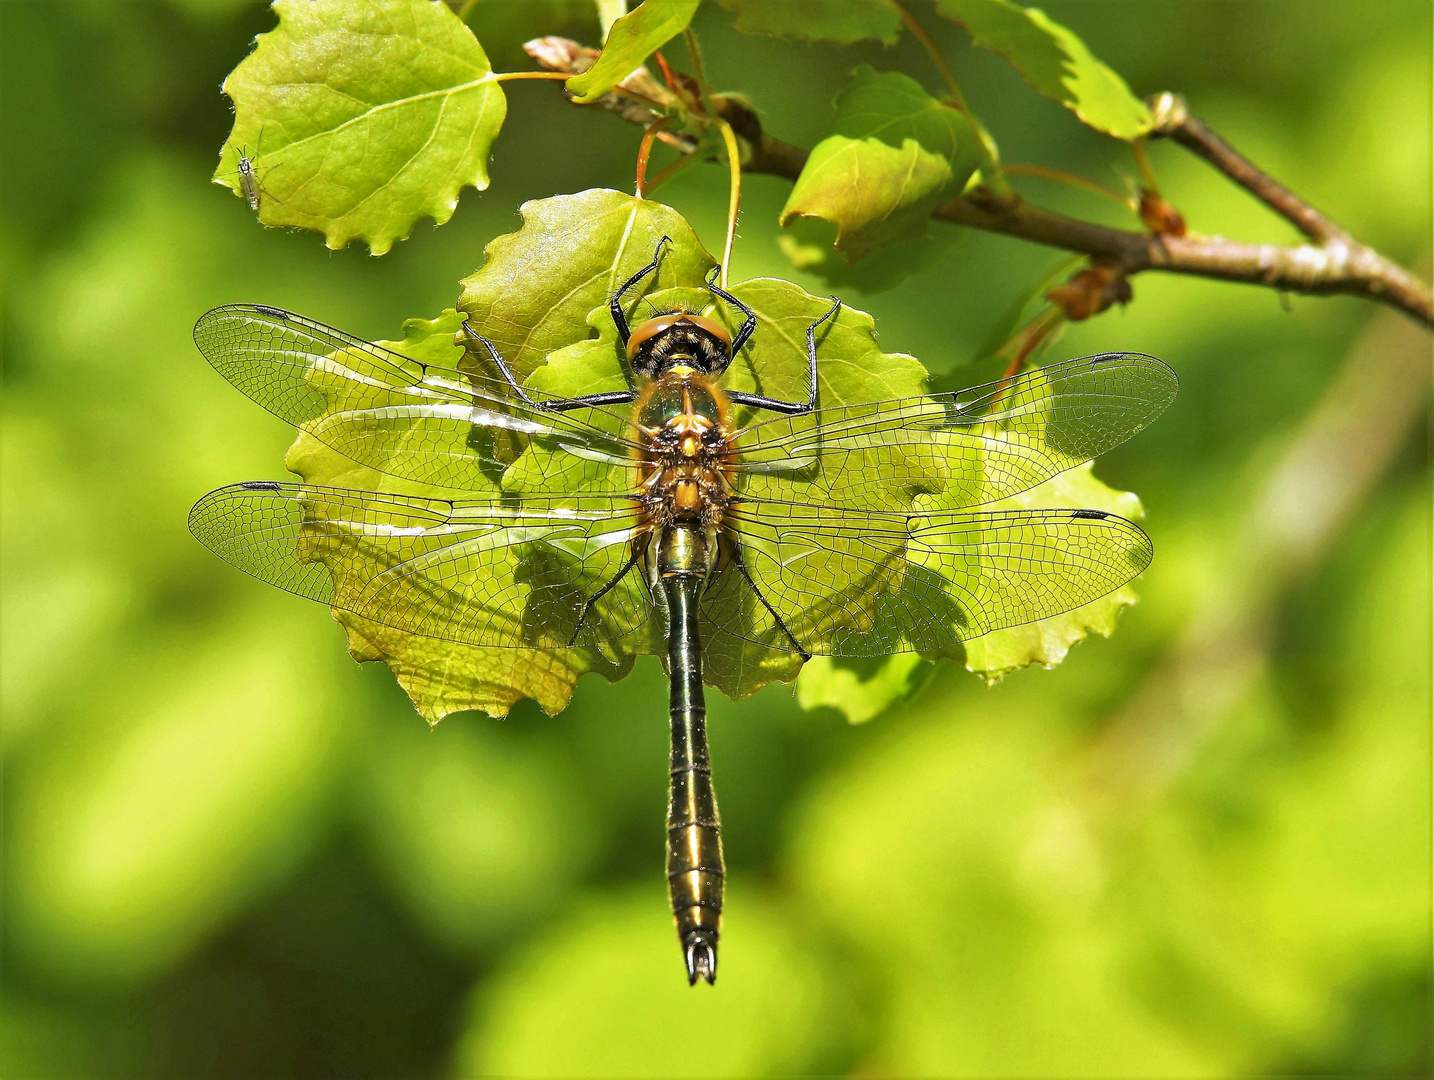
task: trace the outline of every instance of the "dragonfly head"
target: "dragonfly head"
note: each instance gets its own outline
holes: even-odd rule
[[[683,312],[673,312],[651,318],[633,329],[627,345],[627,357],[634,373],[644,378],[657,378],[672,367],[687,366],[709,375],[720,375],[732,361],[731,335],[719,322],[701,315]]]

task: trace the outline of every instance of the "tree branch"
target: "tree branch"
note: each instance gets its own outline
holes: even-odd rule
[[[1363,297],[1396,307],[1434,327],[1434,296],[1422,280],[1358,241],[1245,159],[1186,110],[1178,95],[1166,94],[1153,99],[1159,137],[1169,137],[1194,150],[1299,227],[1314,243],[1297,245],[1249,244],[1220,237],[1170,236],[1112,228],[1047,211],[1014,197],[1004,201],[981,189],[939,205],[932,214],[937,219],[1113,261],[1127,277],[1143,271],[1163,271],[1268,287],[1279,291],[1315,295],[1345,294]],[[713,95],[719,114],[744,142],[743,170],[797,180],[809,152],[768,135],[751,104],[734,95]],[[597,53],[564,39],[547,37],[524,46],[532,57],[549,70],[572,70]],[[633,121],[651,123],[652,113],[644,121],[617,90],[599,103]],[[685,153],[696,147],[676,146]]]
[[[1322,245],[1339,240],[1353,243],[1352,237],[1285,187],[1256,167],[1197,118],[1190,115],[1185,101],[1180,95],[1166,92],[1146,99],[1156,121],[1149,137],[1171,139],[1201,156],[1292,223],[1308,238]]]

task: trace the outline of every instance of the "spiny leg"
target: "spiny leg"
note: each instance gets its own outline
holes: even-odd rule
[[[606,392],[548,401],[539,401],[531,398],[514,377],[494,345],[487,339],[473,331],[465,319],[462,328],[469,340],[482,345],[497,366],[505,381],[522,402],[535,410],[561,412],[584,407],[629,403],[635,400],[636,392],[632,390]]]
[[[773,618],[777,626],[791,643],[795,651],[806,661],[812,659],[812,654],[806,650],[796,639],[781,617],[763,595],[742,559],[739,550],[732,561],[740,571],[759,600]]]
[[[746,318],[731,343],[731,353],[733,358],[754,332],[757,324],[757,318],[754,311],[731,294],[714,283],[721,270],[719,266],[713,268],[707,279],[707,288],[712,294],[741,311]]]
[[[619,571],[584,603],[580,616],[568,641],[566,647],[573,648],[589,614],[599,600],[620,582],[632,569],[641,558],[642,546],[634,542],[631,555]]]
[[[767,410],[792,415],[800,415],[812,412],[816,409],[818,394],[816,340],[816,332],[822,325],[837,314],[843,304],[839,298],[833,297],[832,307],[807,329],[807,348],[809,372],[809,394],[807,402],[791,402],[734,391],[728,393],[729,400]]]
[[[657,244],[652,261],[625,281],[614,294],[609,303],[610,311],[622,345],[626,350],[630,337],[630,330],[621,305],[621,298],[625,292],[649,274],[657,270],[664,248],[672,243],[670,237],[663,236]]]

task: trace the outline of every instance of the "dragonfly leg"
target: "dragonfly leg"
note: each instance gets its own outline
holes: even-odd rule
[[[812,659],[812,654],[805,649],[796,639],[781,617],[766,599],[742,560],[739,552],[733,560],[734,565],[739,569],[757,597],[772,617],[776,624],[792,645],[795,651],[806,661]]]
[[[632,553],[620,570],[584,603],[580,616],[568,641],[566,647],[571,648],[575,646],[579,635],[590,613],[598,601],[620,582],[632,569],[641,558],[643,549],[642,545],[634,543]]]
[[[809,366],[809,394],[807,402],[791,402],[734,391],[727,394],[730,401],[790,415],[801,415],[815,411],[818,395],[816,340],[817,330],[826,322],[837,314],[843,304],[839,298],[833,297],[833,303],[830,309],[807,329],[807,350]]]
[[[621,299],[624,293],[650,273],[657,270],[664,248],[672,243],[669,237],[663,236],[657,244],[652,261],[625,281],[616,291],[609,302],[610,311],[623,347],[627,347],[630,337],[630,330],[621,305]]]
[[[751,308],[717,285],[715,281],[721,269],[718,265],[709,274],[707,282],[708,289],[712,294],[741,311],[746,318],[731,343],[731,353],[734,357],[754,332],[757,324],[757,317]]]
[[[487,339],[478,334],[470,327],[465,319],[462,328],[469,340],[481,344],[486,350],[510,387],[523,403],[537,410],[561,412],[579,408],[613,404],[629,403],[635,400],[636,392],[632,390],[606,392],[548,401],[535,400],[519,385],[494,345]]]

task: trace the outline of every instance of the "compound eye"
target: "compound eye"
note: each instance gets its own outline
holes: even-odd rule
[[[627,346],[627,359],[632,361],[643,344],[665,331],[675,324],[688,317],[680,313],[661,316],[650,319],[641,324],[632,331]]]
[[[715,320],[699,315],[678,312],[655,317],[641,324],[631,333],[627,347],[627,356],[629,361],[633,360],[642,346],[655,337],[676,326],[687,325],[701,330],[713,336],[730,350],[731,339],[727,329]]]
[[[687,319],[690,323],[707,332],[719,340],[730,350],[731,342],[730,334],[722,324],[712,319],[699,315],[688,315]]]

